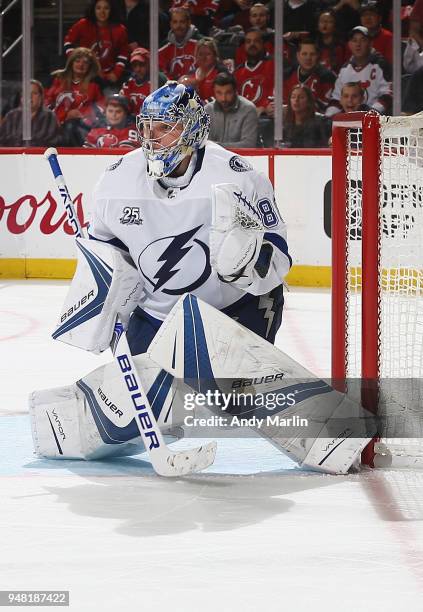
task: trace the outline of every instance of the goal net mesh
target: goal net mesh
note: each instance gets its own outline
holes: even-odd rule
[[[380,378],[379,413],[383,414],[383,441],[375,448],[383,453],[386,444],[394,455],[423,456],[423,395],[422,391],[423,361],[423,117],[381,117],[380,161],[379,232],[374,231],[375,249],[379,249],[379,374]],[[347,195],[346,199],[347,239],[347,377],[352,378],[361,376],[362,255],[361,250],[362,224],[362,128],[350,128],[347,137]]]

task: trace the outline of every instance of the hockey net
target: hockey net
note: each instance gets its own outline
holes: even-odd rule
[[[333,133],[332,231],[333,259],[332,328],[332,378],[347,391],[360,387],[360,399],[366,407],[380,415],[380,437],[366,449],[362,462],[377,466],[389,465],[423,467],[423,127],[423,116],[399,117],[382,117],[373,113],[351,113],[334,122]]]

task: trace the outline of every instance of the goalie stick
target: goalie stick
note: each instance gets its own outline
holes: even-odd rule
[[[125,385],[128,390],[128,401],[131,406],[138,429],[155,472],[160,476],[175,477],[186,475],[206,468],[213,463],[217,446],[215,441],[196,448],[173,452],[166,445],[139,377],[132,357],[122,322],[117,318],[114,330],[114,337],[112,341],[112,351]],[[84,237],[83,229],[80,224],[61,169],[59,164],[57,150],[49,147],[44,154],[51,167],[69,222],[74,231],[74,237]]]

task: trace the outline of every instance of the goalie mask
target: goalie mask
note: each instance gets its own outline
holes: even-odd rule
[[[158,179],[172,173],[186,156],[205,145],[209,131],[210,120],[199,97],[192,89],[174,81],[170,81],[151,94],[145,99],[140,113],[137,117],[136,123],[141,145],[147,160],[147,169],[149,176]]]

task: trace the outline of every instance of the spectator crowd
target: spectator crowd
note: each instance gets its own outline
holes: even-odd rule
[[[284,0],[283,65],[283,147],[326,147],[330,144],[331,122],[339,113],[371,109],[382,114],[392,114],[392,63],[393,59],[392,0]],[[273,147],[275,106],[274,70],[275,34],[273,26],[275,0],[170,0],[160,2],[159,27],[159,86],[171,79],[195,88],[211,118],[211,139],[230,148]],[[151,89],[149,74],[149,0],[91,0],[84,15],[70,27],[64,38],[64,65],[53,72],[48,82],[31,81],[32,146],[62,145],[67,146],[136,148],[139,144],[134,120]],[[423,110],[423,0],[408,1],[401,5],[403,46],[402,53],[404,89],[403,112],[408,115]],[[0,146],[22,146],[22,111],[19,104],[0,120]]]

